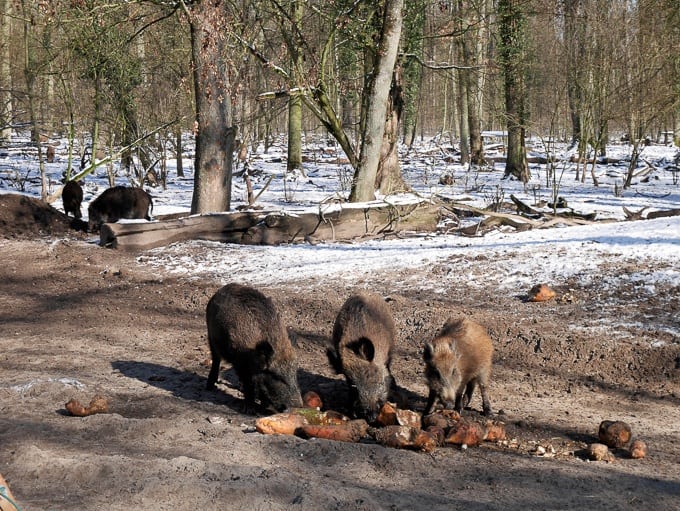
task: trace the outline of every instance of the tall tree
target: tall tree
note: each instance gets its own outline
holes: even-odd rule
[[[48,182],[44,162],[41,140],[41,120],[38,114],[39,106],[38,77],[44,65],[38,57],[36,40],[40,40],[39,30],[37,26],[38,18],[33,10],[36,6],[26,0],[20,0],[19,11],[22,21],[24,50],[23,57],[23,73],[26,85],[26,96],[27,109],[31,126],[31,138],[37,149],[41,180],[41,198],[45,199],[48,194]]]
[[[302,101],[300,94],[296,93],[289,96],[288,111],[288,141],[287,164],[287,171],[292,171],[302,167]],[[289,46],[289,50],[291,54],[291,75],[293,79],[297,84],[301,84],[300,75],[303,71],[302,64],[302,58],[301,29],[300,24],[303,17],[304,3],[300,0],[292,0],[291,5],[291,16],[293,28],[291,42]]]
[[[562,0],[564,17],[564,41],[566,57],[566,70],[567,92],[571,123],[571,145],[577,145],[582,140],[581,125],[583,94],[582,90],[583,84],[581,77],[583,66],[583,53],[586,42],[584,36],[585,24],[580,20],[581,10],[581,0]]]
[[[231,105],[232,87],[226,34],[230,31],[230,21],[229,3],[225,0],[199,0],[186,5],[190,22],[196,108],[196,143],[194,173],[194,186],[191,210],[194,214],[226,211],[230,209],[233,156],[235,137],[235,130],[232,124],[232,109]]]
[[[526,38],[524,4],[524,0],[499,0],[498,4],[499,30],[500,39],[499,56],[500,64],[503,70],[505,89],[505,111],[508,136],[505,176],[513,176],[525,183],[529,181],[530,176],[526,154],[525,135],[528,116],[526,98],[527,92],[525,76],[526,54]]]
[[[458,13],[461,35],[459,39],[461,62],[462,66],[459,70],[461,93],[465,95],[466,118],[462,121],[467,123],[467,133],[469,137],[470,164],[480,165],[485,163],[481,133],[481,127],[482,103],[485,74],[483,68],[488,40],[487,31],[488,19],[488,0],[458,0]]]
[[[350,201],[355,202],[369,201],[375,199],[375,186],[385,128],[385,124],[391,87],[393,82],[393,76],[401,37],[403,0],[386,0],[384,10],[383,22],[373,70],[373,74],[368,93],[368,109],[364,131],[362,135],[362,142],[360,157],[355,173],[352,189],[350,195]]]
[[[402,38],[404,46],[403,72],[404,82],[404,101],[403,124],[404,141],[410,148],[415,140],[418,117],[418,110],[420,103],[423,69],[420,63],[423,57],[423,39],[426,15],[426,0],[416,0],[405,3],[404,24],[403,30],[404,34]]]
[[[0,0],[0,141],[5,140],[9,141],[11,137],[11,129],[13,114],[13,101],[11,89],[11,48],[10,44],[11,28],[10,24],[12,17],[11,9],[12,7],[12,0]]]

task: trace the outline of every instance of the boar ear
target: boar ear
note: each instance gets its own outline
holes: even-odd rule
[[[334,348],[329,347],[326,352],[327,353],[327,357],[331,366],[337,374],[341,374],[343,371],[342,364]]]
[[[286,331],[289,339],[293,347],[297,347],[297,342],[298,336],[296,331],[291,328],[287,328]]]
[[[274,351],[272,345],[267,341],[265,340],[258,343],[255,348],[255,354],[263,363],[260,365],[266,366],[272,357]]]
[[[358,356],[370,362],[373,361],[375,354],[375,348],[373,342],[369,339],[365,337],[362,337],[350,343],[346,346]]]
[[[423,351],[423,358],[425,362],[429,362],[432,360],[433,356],[433,349],[432,345],[428,342],[427,344],[426,342]]]

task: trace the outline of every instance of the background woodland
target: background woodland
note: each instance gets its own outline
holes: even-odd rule
[[[581,159],[604,155],[607,141],[622,138],[630,142],[633,161],[640,145],[650,141],[669,143],[680,136],[680,5],[674,0],[509,0],[319,1],[285,0],[200,1],[0,0],[0,146],[12,143],[13,133],[30,130],[40,159],[48,158],[50,143],[66,139],[71,150],[65,178],[83,178],[96,165],[120,165],[135,183],[163,182],[164,159],[178,153],[188,134],[196,136],[194,212],[228,210],[233,161],[259,145],[266,149],[283,135],[288,145],[287,168],[291,171],[302,166],[301,144],[322,137],[341,148],[355,171],[355,185],[366,166],[366,148],[371,144],[381,147],[375,179],[370,175],[369,196],[352,193],[356,200],[369,198],[375,188],[387,194],[401,189],[397,147],[409,148],[420,138],[439,139],[442,146],[455,146],[462,164],[485,166],[482,133],[496,130],[507,134],[507,174],[527,181],[525,139],[530,136],[569,142]],[[398,49],[388,89],[376,94],[378,73],[391,35],[397,34]],[[368,129],[372,115],[387,120],[378,143]],[[372,114],[371,107],[386,100],[385,109]],[[184,172],[179,159],[177,173]]]

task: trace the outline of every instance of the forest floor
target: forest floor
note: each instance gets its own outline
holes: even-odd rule
[[[418,289],[394,293],[392,284],[405,276],[387,272],[373,275],[370,287],[387,298],[400,333],[392,371],[414,409],[422,410],[427,392],[421,356],[422,343],[436,332],[448,316],[465,315],[487,326],[496,347],[490,398],[496,418],[505,422],[509,441],[467,448],[441,447],[430,454],[387,448],[368,441],[349,443],[263,435],[253,431],[255,417],[241,413],[241,396],[233,372],[225,364],[217,391],[205,391],[210,359],[204,317],[206,303],[219,286],[216,282],[176,278],[138,264],[133,255],[99,247],[70,227],[64,216],[29,199],[0,194],[0,471],[24,510],[232,509],[273,510],[385,510],[676,509],[680,500],[680,354],[677,289],[659,289],[653,300],[634,287],[600,288],[595,278],[591,287],[567,286],[549,303],[528,303],[520,295],[499,295],[492,281],[485,290],[468,289],[462,277],[446,297]],[[344,411],[345,382],[332,372],[325,355],[335,315],[354,287],[298,280],[295,285],[263,288],[274,300],[297,341],[302,391],[316,390],[329,408]],[[650,448],[645,459],[629,459],[622,449],[610,463],[586,461],[583,449],[596,439],[601,420],[624,420]],[[109,400],[110,412],[82,418],[70,416],[63,405],[73,397],[86,404],[97,393]],[[616,264],[601,268],[603,278],[629,270]],[[475,416],[482,404],[477,394],[465,414]],[[437,279],[437,267],[419,271],[424,279]],[[484,259],[475,271],[484,272]]]

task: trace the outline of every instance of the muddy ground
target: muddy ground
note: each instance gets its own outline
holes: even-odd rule
[[[220,284],[176,279],[138,265],[134,256],[96,246],[89,235],[73,230],[64,216],[31,200],[0,194],[0,470],[24,510],[233,509],[272,510],[379,510],[676,509],[680,500],[680,354],[678,289],[660,287],[654,300],[632,286],[580,288],[572,283],[556,283],[559,299],[546,303],[526,303],[520,289],[515,296],[499,295],[491,284],[485,291],[467,289],[463,277],[445,299],[422,289],[393,292],[394,275],[382,274],[349,287],[300,282],[293,286],[262,289],[275,300],[298,345],[301,388],[319,391],[327,406],[344,411],[345,382],[331,371],[324,353],[338,308],[353,290],[369,287],[388,298],[401,335],[392,370],[414,409],[423,408],[426,395],[420,351],[423,341],[433,335],[447,316],[466,315],[486,325],[495,343],[495,364],[490,396],[496,418],[505,421],[510,441],[471,448],[441,447],[431,454],[386,448],[367,441],[351,444],[284,436],[266,436],[252,431],[255,417],[241,414],[241,395],[233,372],[225,365],[216,392],[204,390],[210,362],[204,320],[205,304]],[[583,448],[595,439],[601,420],[624,420],[649,447],[648,457],[634,461],[618,450],[612,463],[585,461]],[[69,416],[63,406],[71,397],[87,403],[97,393],[109,399],[110,413],[81,418]],[[628,270],[614,263],[602,269],[605,278]],[[477,394],[466,414],[474,417],[482,404]],[[437,279],[437,267],[423,270],[422,279]]]

